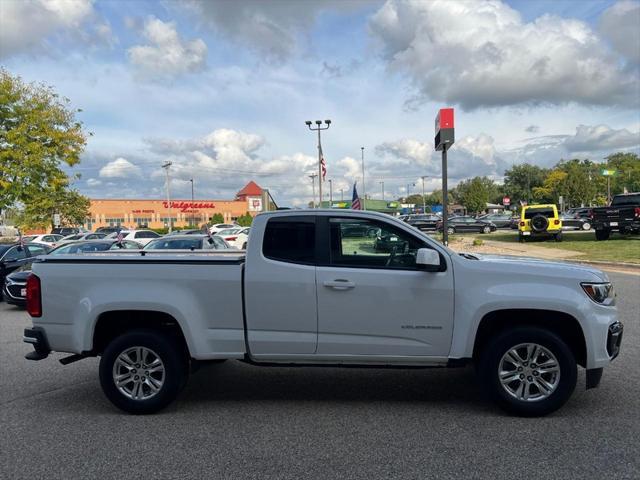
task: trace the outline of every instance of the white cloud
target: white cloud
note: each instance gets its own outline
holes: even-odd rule
[[[605,38],[609,40],[614,48],[630,61],[640,65],[640,2],[636,1],[623,0],[618,2],[606,10],[602,15],[600,19],[600,30]]]
[[[141,174],[141,169],[126,159],[121,157],[120,157],[115,160],[110,162],[99,170],[99,176],[102,178],[116,178],[127,179],[133,177],[139,177]]]
[[[99,186],[102,184],[102,181],[98,179],[93,178],[89,178],[87,181],[87,185],[90,187],[94,187]]]
[[[570,152],[584,152],[625,149],[631,147],[636,147],[640,146],[640,132],[633,133],[626,129],[613,129],[606,125],[589,126],[585,125],[578,125],[575,136],[568,136],[562,143],[565,148]]]
[[[141,75],[150,77],[158,75],[170,78],[183,74],[201,71],[206,67],[207,46],[202,39],[188,41],[181,38],[176,29],[175,23],[171,22],[166,23],[152,16],[148,18],[144,25],[143,34],[150,44],[146,45],[139,45],[129,48],[127,52],[130,61],[138,70]]]
[[[419,104],[427,99],[461,105],[464,109],[523,104],[561,104],[572,102],[594,105],[637,105],[637,75],[623,67],[617,56],[612,54],[595,32],[584,22],[545,14],[531,22],[524,22],[518,12],[499,0],[487,1],[471,0],[463,2],[450,1],[401,2],[390,0],[370,19],[370,30],[380,42],[390,69],[408,74],[417,90],[411,103]]]
[[[42,48],[47,37],[58,32],[71,31],[78,29],[94,13],[92,4],[92,0],[5,0],[0,3],[0,58],[8,57],[15,54],[38,50]]]

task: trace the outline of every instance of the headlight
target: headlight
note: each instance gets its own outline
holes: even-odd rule
[[[606,305],[613,305],[615,300],[615,294],[613,286],[611,283],[588,283],[584,282],[586,283],[581,283],[581,285],[586,294],[595,302],[599,304]]]

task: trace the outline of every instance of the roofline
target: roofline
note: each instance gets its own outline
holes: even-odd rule
[[[355,216],[364,215],[373,216],[384,219],[388,219],[390,215],[386,213],[378,212],[370,210],[337,209],[336,209],[291,209],[287,210],[279,210],[259,213],[256,217],[267,216],[285,216],[298,215],[302,216],[317,215],[338,215]]]

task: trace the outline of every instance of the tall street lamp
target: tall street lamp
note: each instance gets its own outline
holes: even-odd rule
[[[319,175],[317,174],[312,174],[308,176],[312,181],[313,194],[312,201],[312,208],[315,208],[315,178]]]
[[[362,209],[366,211],[366,197],[365,180],[365,176],[364,155],[364,147],[365,149],[364,145],[361,149],[362,172],[362,190],[363,194]]]
[[[330,194],[330,199],[329,208],[333,207],[332,206],[332,179],[330,179],[328,180],[329,184]]]
[[[426,213],[426,208],[425,189],[425,180],[426,176],[421,176],[422,182],[422,190],[423,208],[423,214]]]
[[[195,225],[194,224],[194,215],[193,211],[194,195],[194,180],[192,177],[189,181],[191,182],[191,199],[192,203],[191,208],[192,211],[191,216],[191,226]]]
[[[408,203],[407,200],[410,194],[410,188],[411,186],[415,186],[415,183],[410,183],[412,184],[407,184],[406,189],[406,194],[405,203]]]
[[[311,131],[317,131],[318,135],[318,166],[319,188],[319,199],[318,208],[321,208],[322,200],[322,183],[323,179],[322,164],[322,158],[321,135],[321,131],[329,128],[332,121],[328,119],[324,121],[327,126],[322,127],[322,121],[318,120],[315,121],[316,127],[312,127],[312,121],[306,121],[305,123]],[[315,192],[314,195],[315,198]]]
[[[381,185],[382,199],[384,202],[384,181],[380,181],[379,184]]]
[[[166,172],[166,187],[167,203],[169,215],[168,229],[170,234],[172,231],[173,222],[172,219],[172,212],[170,194],[170,167],[172,164],[172,162],[168,161],[161,166]]]

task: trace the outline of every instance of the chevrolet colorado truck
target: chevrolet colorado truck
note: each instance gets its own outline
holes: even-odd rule
[[[640,192],[636,193],[620,194],[614,196],[610,205],[606,207],[593,208],[590,215],[597,240],[608,240],[612,231],[617,231],[621,233],[640,233]]]
[[[72,353],[59,361],[65,364],[90,356],[100,356],[99,377],[103,392],[114,405],[129,413],[154,413],[175,400],[197,363],[235,359],[257,365],[301,365],[401,367],[456,367],[475,363],[481,383],[497,404],[512,413],[525,416],[542,416],[564,405],[576,386],[578,365],[586,369],[586,388],[598,386],[603,370],[619,353],[623,327],[617,319],[614,290],[607,275],[590,267],[528,259],[457,254],[406,223],[383,214],[362,211],[292,210],[260,214],[254,220],[246,252],[127,251],[39,257],[27,282],[27,305],[34,327],[25,329],[24,340],[35,347],[26,358],[41,361],[52,351]],[[377,238],[384,238],[388,248],[376,251]],[[354,231],[376,232],[372,235],[353,235]]]

